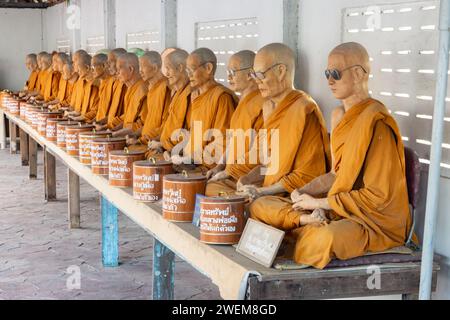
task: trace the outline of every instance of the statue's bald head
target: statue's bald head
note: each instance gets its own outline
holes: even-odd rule
[[[160,54],[155,51],[148,51],[143,54],[139,59],[139,68],[141,77],[144,81],[148,81],[152,79],[161,74],[161,67],[162,63]]]
[[[108,58],[106,54],[100,53],[101,54],[97,54],[93,57],[93,61],[92,62],[96,64],[104,64],[106,65],[108,61]]]
[[[52,55],[48,53],[42,53],[40,57],[41,63],[43,68],[45,69],[51,66],[52,64]]]
[[[333,49],[329,55],[327,68],[331,72],[327,74],[328,80],[328,84],[335,98],[341,100],[345,100],[352,96],[356,96],[360,97],[369,96],[369,91],[368,87],[370,71],[370,59],[367,50],[360,44],[353,42],[344,43]]]
[[[231,59],[235,59],[240,62],[239,63],[240,69],[243,69],[252,68],[253,66],[256,54],[252,51],[248,50],[243,50],[234,54],[230,57],[230,61]]]
[[[175,50],[168,54],[166,59],[172,66],[172,67],[176,68],[180,65],[186,66],[186,61],[189,55],[190,54],[186,51],[182,49],[175,49]]]
[[[294,77],[295,73],[295,54],[291,48],[284,44],[280,43],[274,43],[267,45],[260,49],[257,54],[257,57],[262,57],[265,59],[270,61],[270,64],[282,64],[286,66],[288,72]]]
[[[211,63],[212,67],[212,73],[215,74],[217,67],[217,58],[213,51],[211,49],[207,48],[198,48],[191,53],[191,56],[196,57],[199,59],[200,66],[207,63]]]
[[[157,66],[159,70],[160,69],[162,65],[162,61],[161,56],[158,52],[154,51],[146,51],[140,58],[141,60],[145,60],[151,64]]]
[[[69,63],[70,61],[70,57],[65,53],[59,52],[57,58],[59,59],[63,65]]]
[[[28,54],[26,57],[25,62],[27,69],[31,72],[37,69],[38,66],[37,61],[37,55],[33,53],[32,54]]]
[[[363,67],[367,73],[367,78],[370,73],[371,68],[370,63],[370,58],[368,53],[366,49],[361,44],[354,42],[348,42],[339,45],[331,51],[330,56],[340,56],[345,63],[347,67],[353,65],[359,65]]]
[[[294,89],[295,65],[295,55],[292,49],[281,43],[272,43],[261,48],[256,55],[254,65],[255,77],[259,80],[256,80],[260,91],[263,97],[271,99],[282,95]]]
[[[108,53],[108,59],[109,71],[111,75],[116,75],[117,73],[117,61],[119,57],[125,54],[127,54],[127,52],[125,49],[121,48],[117,48],[112,50]]]
[[[135,54],[131,53],[127,53],[120,56],[117,61],[117,70],[119,77],[122,82],[126,84],[139,77],[139,59]]]

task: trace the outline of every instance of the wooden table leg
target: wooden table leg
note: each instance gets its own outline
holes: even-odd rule
[[[68,169],[68,211],[69,229],[76,229],[80,228],[80,185],[79,176],[75,173],[72,170]]]
[[[32,138],[29,136],[28,142],[29,156],[29,176],[31,180],[37,179],[37,167],[38,147],[37,142]]]
[[[0,149],[6,149],[6,125],[5,116],[2,109],[1,111],[0,109]]]
[[[153,300],[174,300],[174,285],[175,263],[175,254],[155,238],[154,240],[153,255]]]
[[[22,164],[22,166],[28,166],[29,164],[29,152],[28,139],[28,135],[24,130],[20,129],[20,149]]]
[[[118,209],[104,197],[101,195],[101,203],[102,225],[102,261],[104,267],[117,267],[119,264],[119,255],[118,250],[119,246],[118,213]]]
[[[45,191],[45,197],[46,201],[56,201],[56,161],[55,157],[44,148],[44,169]]]
[[[17,154],[17,128],[16,124],[12,121],[10,119],[9,123],[10,135],[10,153],[13,154]]]

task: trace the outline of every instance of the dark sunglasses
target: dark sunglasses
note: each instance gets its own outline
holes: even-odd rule
[[[360,67],[364,72],[364,73],[368,73],[367,72],[363,66],[359,65],[355,65],[351,66],[342,70],[333,69],[329,69],[325,71],[325,75],[327,80],[328,80],[331,78],[332,78],[337,81],[341,80],[342,78],[342,73],[346,71],[356,67]]]

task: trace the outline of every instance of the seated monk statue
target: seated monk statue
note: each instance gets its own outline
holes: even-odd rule
[[[47,79],[49,75],[53,72],[52,67],[52,56],[46,52],[40,52],[37,57],[37,60],[39,71],[36,87],[35,91],[28,92],[24,99],[33,102],[35,101],[40,103],[44,102],[44,95],[45,87],[47,83]]]
[[[30,73],[29,77],[23,89],[19,94],[20,97],[24,97],[26,96],[28,92],[32,92],[36,90],[37,89],[38,81],[39,70],[37,62],[37,55],[35,54],[30,54],[26,56],[25,64],[27,69]]]
[[[192,92],[191,99],[191,111],[188,126],[190,133],[183,151],[172,155],[171,159],[175,166],[176,170],[184,170],[196,172],[204,174],[209,170],[216,166],[222,157],[225,151],[226,131],[229,127],[231,118],[238,101],[234,93],[224,86],[216,82],[215,75],[217,68],[217,58],[212,50],[205,48],[199,48],[192,52],[187,59],[187,70],[190,82]]]
[[[61,74],[61,77],[59,82],[58,91],[56,98],[43,104],[49,107],[61,104],[65,99],[67,101],[69,91],[68,84],[68,77],[71,78],[72,76],[72,72],[68,73],[70,70],[66,70],[66,73],[64,73],[64,66],[70,62],[69,56],[64,53],[59,53],[53,58],[54,60],[53,65],[55,70]]]
[[[190,113],[191,97],[191,89],[186,69],[186,62],[189,55],[187,52],[181,49],[176,49],[169,52],[163,60],[164,72],[171,90],[171,98],[167,113],[167,117],[162,126],[161,135],[148,142],[148,146],[149,150],[146,155],[149,158],[164,159],[164,152],[169,159],[171,150],[181,141],[172,138],[179,131],[183,129],[187,129],[187,125]]]
[[[280,43],[273,43],[262,48],[256,55],[252,75],[256,82],[263,98],[267,100],[263,106],[263,126],[258,137],[260,141],[251,147],[259,148],[260,165],[256,166],[247,174],[241,177],[237,183],[237,194],[248,197],[252,201],[265,196],[273,196],[274,202],[284,202],[284,197],[298,188],[302,187],[317,177],[326,173],[330,165],[329,144],[328,132],[321,112],[316,102],[307,93],[294,89],[295,63],[295,56],[293,51],[285,45]],[[267,207],[267,214],[270,215],[270,207]],[[270,198],[263,198],[264,203]]]
[[[102,99],[105,97],[105,91],[111,77],[109,73],[108,64],[108,59],[106,54],[98,54],[93,57],[92,62],[91,75],[92,79],[90,81],[91,85],[90,90],[87,94],[90,96],[89,100],[84,99],[83,104],[81,115],[73,118],[73,120],[80,121],[84,121],[88,123],[92,123],[97,115],[98,110],[101,103],[103,103]],[[96,95],[94,91],[99,92]]]
[[[147,151],[148,147],[148,142],[159,137],[161,133],[163,125],[167,119],[169,106],[171,97],[171,91],[168,84],[167,78],[163,75],[161,70],[162,62],[161,55],[155,51],[147,51],[139,60],[141,78],[148,84],[147,105],[142,108],[138,121],[138,129],[129,135],[127,140],[127,144],[132,150]]]
[[[90,88],[92,83],[91,78],[91,69],[92,57],[89,55],[81,54],[75,59],[74,57],[74,66],[79,76],[74,86],[70,104],[70,111],[66,111],[65,115],[71,118],[79,117],[82,113],[84,109],[90,98],[90,94],[91,92]]]
[[[230,194],[236,192],[236,185],[238,180],[243,176],[249,173],[258,163],[251,163],[248,154],[252,144],[255,140],[257,132],[263,127],[263,120],[262,109],[265,101],[261,94],[255,81],[250,75],[253,68],[255,54],[253,51],[245,50],[232,55],[229,60],[227,73],[230,87],[233,91],[240,94],[240,101],[231,119],[230,128],[230,132],[232,143],[228,142],[226,157],[214,168],[207,172],[207,177],[210,179],[207,185],[206,192],[206,196],[217,196],[222,193]],[[228,148],[233,148],[232,154]]]
[[[107,56],[108,72],[111,77],[106,81],[104,89],[100,94],[99,109],[98,107],[95,123],[97,131],[103,131],[107,129],[111,129],[114,127],[113,122],[123,114],[123,99],[126,92],[126,85],[120,81],[117,69],[117,59],[122,55],[128,52],[122,48],[116,48],[109,52]]]
[[[139,71],[139,59],[134,53],[128,53],[120,56],[117,62],[117,67],[120,81],[126,85],[127,89],[123,102],[124,108],[124,112],[118,119],[119,121],[112,130],[113,130],[113,137],[124,137],[134,132],[139,127],[138,119],[139,115],[146,104],[147,92],[147,85],[141,77]]]
[[[328,68],[325,73],[333,96],[342,101],[342,105],[333,112],[331,144],[333,159],[333,169],[327,174],[319,177],[308,184],[294,191],[291,196],[292,201],[268,207],[263,198],[253,203],[250,209],[253,218],[290,232],[288,238],[294,239],[293,259],[298,263],[321,269],[326,267],[333,258],[345,260],[361,256],[370,252],[380,252],[396,247],[404,245],[411,225],[408,203],[407,184],[405,174],[405,157],[401,134],[396,123],[385,106],[379,101],[372,99],[369,94],[368,83],[371,70],[368,53],[364,47],[356,43],[344,43],[333,49],[328,58]],[[302,224],[301,220],[302,214],[314,212],[317,218],[315,222]],[[319,218],[324,215],[332,222],[327,222]]]

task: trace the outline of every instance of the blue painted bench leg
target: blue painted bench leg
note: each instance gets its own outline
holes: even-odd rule
[[[153,256],[153,300],[174,300],[174,284],[175,262],[175,257],[174,253],[156,239],[154,239]]]
[[[119,245],[118,222],[118,211],[116,207],[105,198],[106,197],[101,196],[102,229],[102,261],[104,267],[118,267],[119,263],[119,258],[118,249]]]

